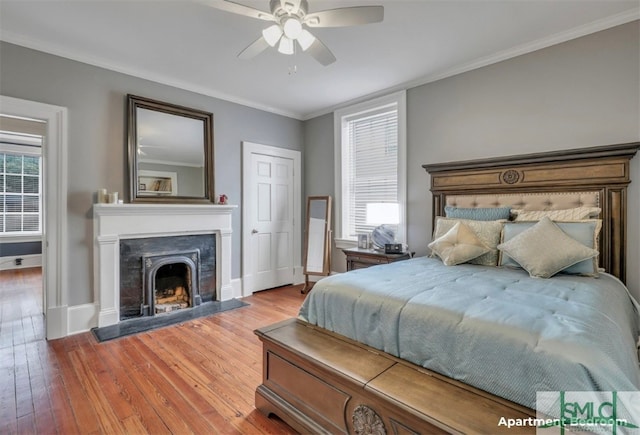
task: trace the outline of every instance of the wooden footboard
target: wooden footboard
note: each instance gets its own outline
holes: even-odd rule
[[[514,432],[503,425],[499,425],[501,419],[527,419],[535,416],[535,411],[510,402],[327,331],[293,319],[255,330],[263,344],[263,382],[256,390],[255,407],[266,415],[275,414],[301,433],[372,433],[376,434],[501,433]],[[535,426],[517,427],[517,433],[535,433]]]

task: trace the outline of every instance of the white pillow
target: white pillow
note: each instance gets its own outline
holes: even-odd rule
[[[476,264],[490,266],[496,266],[498,263],[498,253],[497,246],[500,242],[501,234],[504,221],[484,221],[460,219],[441,217],[437,217],[435,224],[435,228],[432,240],[436,240],[448,232],[456,223],[461,222],[471,229],[486,247],[491,249],[482,255],[469,261],[472,264]]]
[[[577,263],[598,256],[598,250],[589,248],[568,235],[547,217],[543,217],[538,223],[514,237],[507,242],[498,245],[498,249],[502,250],[529,272],[531,277],[549,278],[559,272]]]
[[[532,210],[512,209],[511,212],[516,216],[514,220],[517,221],[534,221],[542,219],[544,217],[548,217],[552,220],[557,221],[572,221],[586,219],[592,217],[598,217],[601,212],[601,208],[597,207],[576,207],[576,208],[556,210]]]
[[[428,247],[440,257],[445,265],[450,266],[464,263],[490,251],[475,234],[474,231],[462,222],[457,222],[447,233],[430,243]]]

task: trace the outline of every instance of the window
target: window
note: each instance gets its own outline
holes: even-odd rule
[[[336,159],[336,240],[338,248],[354,246],[358,234],[370,233],[377,225],[367,222],[367,203],[398,203],[400,211],[400,222],[397,226],[397,241],[405,242],[405,193],[406,189],[405,92],[400,92],[337,111],[334,115],[336,147],[335,151]]]
[[[27,135],[4,132],[0,132],[0,235],[11,235],[41,235],[41,189],[41,152],[42,136]]]

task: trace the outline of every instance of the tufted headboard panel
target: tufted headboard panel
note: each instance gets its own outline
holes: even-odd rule
[[[516,209],[533,210],[557,210],[581,207],[600,207],[600,197],[599,192],[548,192],[546,193],[495,194],[479,195],[447,195],[445,201],[445,205],[458,207],[471,208],[478,208],[511,207]]]
[[[625,281],[626,273],[626,236],[627,186],[631,181],[629,175],[629,162],[640,148],[640,142],[597,147],[478,160],[422,165],[431,177],[430,189],[433,195],[432,226],[436,216],[443,216],[445,204],[461,207],[488,207],[509,206],[531,210],[565,209],[580,206],[596,206],[602,208],[601,217],[603,226],[600,238],[600,265],[608,272]]]

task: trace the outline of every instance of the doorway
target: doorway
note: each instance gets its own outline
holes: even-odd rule
[[[301,152],[248,142],[243,142],[243,162],[242,227],[242,288],[242,296],[248,296],[257,291],[289,284],[297,284],[302,282],[301,259],[301,164]]]
[[[41,225],[42,233],[42,286],[45,335],[47,339],[61,338],[68,334],[67,299],[67,257],[66,242],[67,206],[67,108],[5,96],[0,96],[0,112],[11,117],[41,120],[46,126],[42,151],[42,211],[43,221]]]
[[[3,313],[1,321],[3,326],[10,325],[14,337],[25,336],[36,338],[44,338],[43,317],[45,305],[42,278],[42,209],[43,199],[42,172],[43,164],[42,149],[46,132],[46,123],[40,120],[12,117],[0,112],[0,288],[0,303]]]

